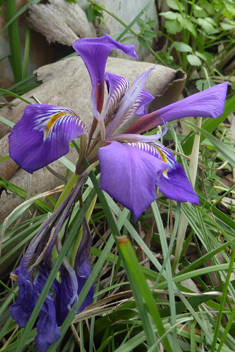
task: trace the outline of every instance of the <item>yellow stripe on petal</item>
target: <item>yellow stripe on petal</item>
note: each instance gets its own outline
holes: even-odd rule
[[[68,112],[66,111],[63,111],[59,112],[51,116],[50,120],[48,121],[44,136],[44,140],[45,140],[50,130],[58,119],[63,116],[68,115]],[[69,112],[70,115],[77,116],[71,112]]]
[[[167,159],[165,155],[160,148],[154,145],[151,145],[155,148],[155,150],[156,148],[159,153],[161,157],[163,162],[167,163]],[[167,170],[165,169],[163,173],[166,178],[167,176]]]

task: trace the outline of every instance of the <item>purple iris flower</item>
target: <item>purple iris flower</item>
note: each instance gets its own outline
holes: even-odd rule
[[[19,267],[11,274],[11,278],[18,281],[19,289],[18,297],[15,303],[10,306],[10,313],[13,319],[16,320],[20,328],[25,327],[53,267],[52,256],[53,247],[56,246],[57,251],[60,252],[61,246],[58,235],[67,219],[73,204],[76,200],[78,194],[81,190],[85,179],[81,177],[80,183],[78,183],[68,197],[44,224],[29,245],[24,256],[21,260]],[[90,251],[92,239],[85,219],[83,225],[86,230],[83,233],[80,245],[77,252],[73,268],[65,257],[58,273],[59,281],[55,279],[46,297],[38,316],[37,325],[37,334],[35,341],[39,352],[46,352],[50,346],[56,342],[61,336],[59,328],[72,308],[77,306],[79,295],[91,272],[91,267],[88,256]],[[94,286],[93,284],[79,310],[78,313],[93,302]]]
[[[57,159],[69,151],[68,142],[76,137],[84,135],[87,141],[86,149],[84,153],[90,163],[99,159],[101,176],[100,181],[100,187],[115,199],[133,212],[134,222],[148,206],[157,198],[156,191],[156,184],[164,195],[174,200],[198,204],[198,196],[194,191],[181,165],[177,163],[171,152],[157,141],[167,130],[167,123],[176,119],[191,116],[198,116],[215,118],[223,114],[228,83],[220,84],[197,94],[148,114],[146,110],[147,105],[155,98],[144,90],[144,86],[153,68],[140,75],[132,85],[127,79],[110,73],[105,73],[105,67],[108,55],[112,49],[118,49],[130,56],[137,58],[134,47],[120,44],[107,35],[103,37],[92,39],[80,39],[74,43],[74,48],[81,56],[89,72],[92,84],[91,98],[93,106],[94,121],[90,133],[78,115],[70,109],[48,105],[30,105],[26,107],[23,117],[14,127],[9,137],[10,155],[22,168],[31,173]],[[135,115],[140,116],[134,124],[121,135],[114,134],[121,126],[125,131],[125,123]],[[162,134],[147,136],[139,134],[163,124],[165,128]],[[104,87],[105,81],[109,93],[106,105],[102,111],[104,97]],[[79,166],[76,172],[80,174]]]

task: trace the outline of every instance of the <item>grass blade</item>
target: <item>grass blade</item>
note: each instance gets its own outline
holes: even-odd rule
[[[21,54],[20,40],[19,35],[18,21],[19,20],[15,19],[8,26],[8,31],[10,48],[11,54],[9,58],[13,73],[15,81],[18,82],[22,80]],[[4,3],[6,7],[7,21],[10,21],[16,13],[17,12],[16,7],[16,1],[14,0],[8,0]]]
[[[157,328],[160,336],[165,335],[165,330],[163,325],[162,320],[157,307],[147,283],[133,248],[130,243],[127,237],[118,237],[117,241],[120,253],[123,259],[125,269],[126,269],[127,273],[131,273],[131,275],[137,287],[143,298],[155,325]],[[163,340],[163,343],[167,351],[173,351],[166,336]]]

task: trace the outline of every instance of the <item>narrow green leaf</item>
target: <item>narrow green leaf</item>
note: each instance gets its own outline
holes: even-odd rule
[[[9,19],[7,23],[3,28],[0,33],[1,36],[2,34],[16,19],[22,14],[26,11],[28,10],[27,4],[23,6],[14,14],[15,15],[10,18],[12,19]],[[29,0],[28,3],[29,4],[36,4],[41,2],[41,0]]]
[[[17,13],[16,6],[16,1],[14,0],[7,0],[5,3],[6,9],[7,21],[11,22],[8,26],[8,30],[10,49],[11,53],[9,58],[11,65],[15,81],[17,82],[21,80],[22,78],[21,56],[20,38],[19,35],[18,21],[17,18],[12,21],[11,20],[16,14]]]
[[[228,291],[229,281],[230,283],[230,277],[233,270],[233,266],[235,259],[235,250],[233,249],[227,274],[226,275],[226,281],[223,288],[223,295],[221,301],[219,313],[216,320],[216,325],[214,333],[214,336],[211,348],[211,352],[215,352],[217,342],[219,338],[220,329],[221,321],[223,313],[223,310],[225,303]]]
[[[0,122],[1,122],[10,127],[11,127],[12,129],[15,124],[11,121],[2,116],[0,116]]]
[[[234,96],[225,103],[225,109],[223,114],[219,117],[215,119],[211,118],[206,119],[203,123],[201,128],[211,134],[218,126],[218,125],[226,119],[229,114],[235,110],[235,96]],[[185,154],[188,155],[191,153],[194,137],[194,133],[196,132],[191,132],[185,139],[182,143],[183,149]],[[200,142],[202,142],[206,137],[203,135],[201,135]]]
[[[27,25],[25,33],[25,48],[24,53],[23,68],[23,72],[22,77],[24,80],[27,76],[28,70],[29,59],[30,47],[30,29]]]
[[[134,25],[141,17],[149,7],[154,1],[155,0],[150,0],[147,4],[133,20],[134,21],[130,21],[132,22],[127,26],[126,27],[122,33],[118,36],[117,41],[120,41],[124,36]]]
[[[0,158],[0,162],[1,162],[10,158],[10,156],[8,154],[7,156]]]
[[[59,157],[59,161],[67,168],[74,173],[75,173],[76,167],[67,157],[63,156],[60,159]]]
[[[11,91],[3,89],[0,88],[0,92],[4,93],[10,96],[12,96],[21,100],[27,103],[28,104],[32,104],[32,103],[20,96],[16,94],[11,92]]]
[[[235,155],[234,148],[228,146],[215,137],[210,133],[205,130],[194,125],[190,122],[188,122],[189,125],[195,129],[200,132],[212,143],[225,159],[227,159],[232,166],[235,167]]]
[[[165,334],[165,330],[156,304],[154,300],[143,273],[133,248],[130,243],[127,237],[118,237],[117,241],[119,248],[120,254],[122,255],[125,268],[127,272],[130,272],[146,304],[154,322],[156,327],[158,328],[159,335],[161,336]],[[167,351],[172,351],[172,349],[167,338],[163,338],[163,343]]]
[[[144,48],[148,48],[148,44],[146,40],[141,36],[137,36],[139,37],[137,38],[139,42]]]

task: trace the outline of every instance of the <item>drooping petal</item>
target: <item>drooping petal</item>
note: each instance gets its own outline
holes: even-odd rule
[[[101,176],[99,187],[105,191],[126,207],[132,211],[134,216],[134,222],[141,214],[157,197],[155,187],[156,182],[160,174],[162,174],[165,169],[165,163],[151,155],[130,145],[118,143],[119,142],[111,142],[111,143],[99,149],[98,156],[100,163]]]
[[[79,54],[82,58],[89,72],[91,80],[92,86],[96,86],[94,93],[97,104],[97,108],[100,113],[102,108],[103,103],[104,93],[104,81],[105,67],[107,59],[111,50],[113,49],[117,49],[134,58],[139,59],[134,49],[134,45],[125,45],[120,43],[116,41],[106,34],[105,36],[97,38],[86,38],[77,40],[73,45],[73,47]]]
[[[78,272],[80,273],[78,274],[76,274],[78,283],[78,296],[90,275],[91,271],[91,265],[88,257],[86,259],[79,268]],[[93,284],[90,289],[87,295],[78,311],[78,313],[79,313],[89,305],[91,304],[93,299],[94,293],[94,284]]]
[[[56,308],[56,313],[58,325],[62,325],[62,324],[68,313],[69,313],[75,303],[75,310],[78,299],[78,293],[77,295],[78,288],[78,284],[75,272],[71,267],[70,270],[63,265],[62,266],[60,271],[61,273],[61,283],[57,283],[56,294],[55,304]]]
[[[37,335],[35,339],[37,346],[38,352],[43,352],[47,351],[50,346],[56,342],[57,342],[61,335],[59,330],[58,325],[56,318],[56,313],[54,301],[54,294],[50,296],[50,292],[49,292],[43,304],[39,314],[39,318],[37,324]],[[34,286],[37,293],[37,297],[39,297],[44,287],[46,281],[49,275],[49,271],[44,268],[43,266],[39,266],[36,275],[34,279]],[[56,290],[56,285],[54,282],[51,288],[54,293]]]
[[[79,295],[82,289],[85,284],[91,273],[91,265],[88,257],[92,243],[92,239],[89,227],[85,218],[83,221],[83,233],[82,237],[75,260],[75,268],[78,285],[78,292],[77,290],[78,295]],[[94,292],[94,285],[92,285],[78,312],[79,313],[89,305],[92,303]]]
[[[159,143],[155,142],[150,144],[144,143],[136,143],[132,145],[139,149],[144,151],[148,154],[153,156],[165,163],[165,171],[158,175],[156,183],[160,190],[164,195],[170,199],[182,202],[190,202],[194,204],[199,204],[198,196],[194,191],[192,186],[183,168],[175,159],[172,153],[165,147]]]
[[[141,111],[141,107],[143,106],[143,110],[150,101],[150,96],[147,92],[141,94],[147,80],[154,67],[141,74],[134,82],[128,90],[123,98],[119,108],[114,118],[106,128],[106,136],[109,137],[113,134],[115,130],[133,116],[137,110]]]
[[[76,272],[79,273],[80,268],[87,258],[88,258],[92,243],[92,239],[89,227],[85,218],[83,221],[83,232],[81,242],[80,242],[78,250],[76,254],[75,262],[74,266],[75,265]]]
[[[53,299],[48,295],[45,301],[44,302],[39,314],[39,319],[37,323],[37,335],[35,339],[35,340],[37,347],[38,352],[46,352],[51,345],[57,342],[61,335],[61,334],[56,321],[56,313],[54,305]]]
[[[169,122],[181,118],[193,116],[196,117],[207,117],[216,118],[223,114],[226,97],[228,82],[226,82],[192,95],[182,100],[164,107],[156,111],[141,117],[129,128],[124,133],[141,133],[154,128],[160,125],[164,122]]]
[[[14,126],[9,138],[9,153],[12,159],[25,170],[31,173],[47,165],[69,152],[69,142],[76,137],[83,135],[88,136],[87,128],[77,115],[70,109],[51,105],[37,104],[35,105],[28,105],[20,121]]]
[[[26,325],[30,317],[36,303],[37,297],[35,289],[32,281],[30,276],[28,272],[21,261],[19,267],[11,275],[11,277],[17,279],[19,287],[18,297],[15,303],[10,306],[10,313],[12,317],[16,321],[20,328],[24,328]]]

